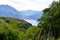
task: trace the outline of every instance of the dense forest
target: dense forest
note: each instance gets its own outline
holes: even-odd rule
[[[0,17],[0,40],[60,40],[60,1],[53,1],[51,5],[47,8],[43,10],[43,16],[42,14],[41,18],[38,19],[38,26],[34,26],[26,21],[21,19],[19,19],[8,17]]]

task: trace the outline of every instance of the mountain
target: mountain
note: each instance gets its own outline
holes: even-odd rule
[[[38,14],[36,14],[34,15],[28,16],[29,19],[35,20],[39,19],[42,15],[42,13]]]
[[[8,5],[0,5],[0,16],[6,16],[15,18],[24,19],[28,19],[37,20],[40,16],[41,18],[42,12],[43,11],[36,11],[30,10],[22,11],[18,11],[12,7]]]
[[[23,14],[22,15],[28,16],[35,15],[36,13],[39,14],[41,12],[39,11],[28,10],[25,10],[27,11],[23,11],[19,12]]]
[[[25,19],[29,19],[36,20],[42,16],[42,11],[38,11],[29,10],[20,12],[20,13],[25,16],[21,16]]]
[[[7,16],[17,18],[21,18],[21,15],[18,15],[19,13],[17,10],[12,7],[8,5],[0,5],[0,16]]]

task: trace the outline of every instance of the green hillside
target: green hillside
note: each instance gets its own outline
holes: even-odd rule
[[[39,30],[39,28],[31,25],[31,24],[23,20],[18,19],[14,18],[6,17],[0,17],[0,40],[31,40],[34,36]],[[33,34],[33,35],[32,36],[32,34]]]
[[[0,17],[1,24],[0,25],[4,24],[7,25],[5,24],[11,25],[15,27],[22,28],[26,29],[30,27],[28,26],[33,26],[31,24],[26,21],[22,20],[23,19],[19,19],[8,17]]]

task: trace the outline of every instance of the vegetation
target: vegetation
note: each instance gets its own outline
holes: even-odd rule
[[[6,17],[0,17],[0,20],[5,22],[6,23],[15,27],[21,28],[25,28],[26,29],[30,27],[28,26],[33,26],[31,24],[23,20],[14,18]],[[2,22],[2,24],[3,24],[3,23]]]
[[[39,23],[38,26],[33,26],[29,23],[23,20],[14,18],[6,17],[0,17],[0,40],[60,40],[60,1],[55,2],[55,0],[50,6],[50,7],[43,10],[43,14],[41,18],[39,19],[38,20]]]
[[[50,6],[50,7],[43,10],[43,16],[38,20],[39,22],[38,27],[42,28],[46,31],[45,34],[49,34],[49,30],[50,32],[50,33],[53,37],[54,35],[55,40],[56,39],[60,37],[60,2],[59,1],[55,2],[55,0]]]

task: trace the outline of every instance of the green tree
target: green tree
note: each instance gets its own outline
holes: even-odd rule
[[[50,7],[43,10],[43,16],[37,21],[39,22],[38,27],[40,27],[44,28],[45,31],[46,29],[46,33],[48,33],[50,29],[51,33],[52,31],[52,36],[57,37],[60,35],[60,2],[58,1],[56,2],[55,0],[50,6]]]
[[[2,21],[0,23],[4,23],[0,25],[0,40],[20,40],[19,33],[19,29],[14,28],[10,25],[9,25],[6,23]]]
[[[36,40],[35,35],[36,37],[36,35],[39,30],[39,28],[35,26],[33,26],[29,27],[26,31],[26,37],[27,39],[25,40]]]

